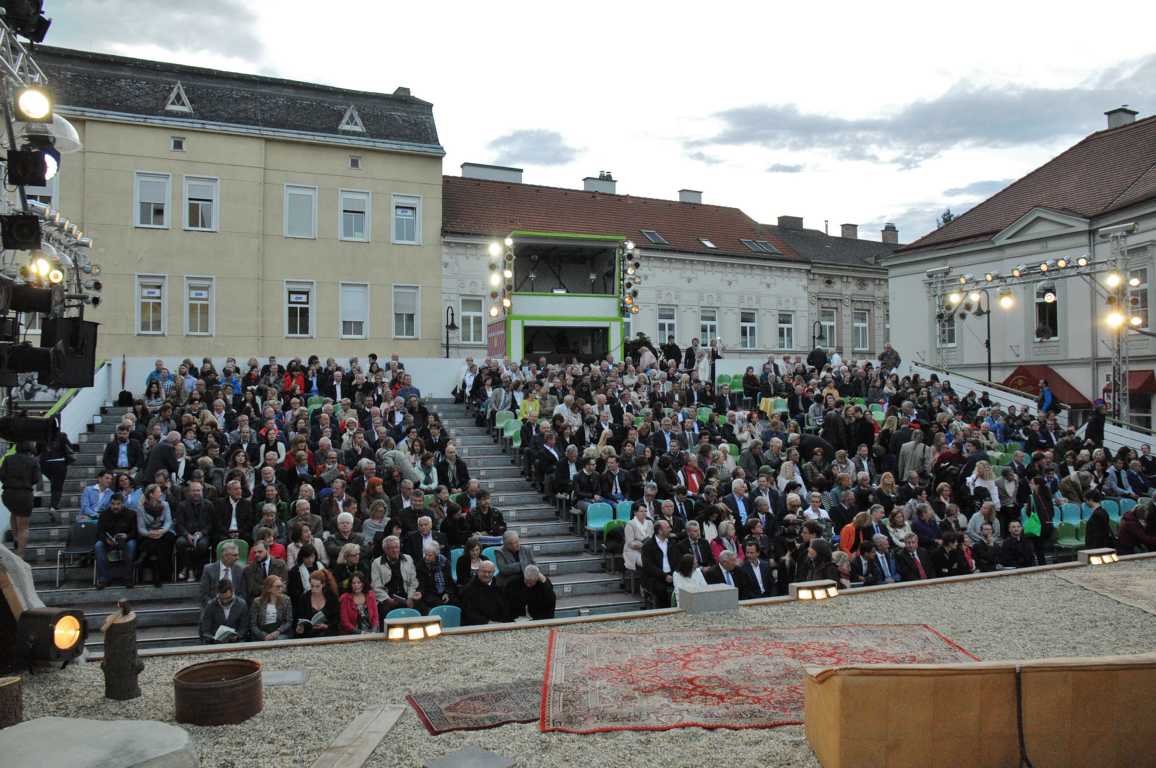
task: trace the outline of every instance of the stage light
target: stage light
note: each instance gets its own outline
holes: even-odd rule
[[[17,91],[15,102],[15,120],[22,122],[51,122],[53,117],[52,101],[47,91],[39,85],[27,85]]]
[[[12,214],[0,216],[0,239],[5,250],[25,250],[36,251],[41,247],[42,237],[40,220],[33,214]]]
[[[991,283],[998,275],[998,273],[992,272],[987,272],[984,277],[985,281]]]
[[[513,278],[513,271],[508,268],[504,270],[502,274],[504,278],[508,280]]]
[[[46,148],[41,150],[43,157],[45,168],[45,177],[46,181],[50,181],[58,174],[60,163],[59,154],[54,148]],[[79,239],[78,230],[72,234],[75,238]]]
[[[969,273],[960,276],[959,281],[960,285],[963,285],[969,282],[973,279],[973,275]]]
[[[514,245],[514,241],[512,237],[507,236],[504,240],[504,244],[508,249]]]
[[[45,186],[46,180],[47,167],[44,153],[34,149],[9,149],[7,155],[7,180],[10,185],[17,186]]]
[[[1014,306],[1015,302],[1014,296],[1011,291],[1001,291],[999,297],[999,303],[1000,307],[1006,310],[1010,310]]]
[[[1079,551],[1077,556],[1079,564],[1088,565],[1103,565],[1115,563],[1119,560],[1117,553],[1113,548],[1094,548]]]
[[[630,308],[630,312],[633,314],[638,314],[640,310],[639,311],[639,306],[635,305]]]
[[[489,254],[492,258],[499,258],[502,254],[502,250],[501,245],[495,241],[490,243],[488,248]]]
[[[624,303],[628,306],[632,305],[634,302],[633,296],[627,295],[624,298]]]
[[[1021,277],[1024,271],[1026,271],[1026,266],[1021,264],[1022,265],[1018,265],[1012,269],[1012,274],[1013,278],[1017,278]]]
[[[837,582],[830,580],[814,580],[816,581],[799,582],[789,585],[789,595],[799,601],[816,601],[835,597],[839,594]]]
[[[1079,256],[1076,261],[1077,266],[1082,268],[1087,266],[1089,262],[1088,258],[1085,256]]]
[[[1117,272],[1112,272],[1107,275],[1105,282],[1109,288],[1116,288],[1122,283],[1122,276]]]
[[[500,285],[502,281],[502,277],[496,271],[490,275],[490,284],[496,287]]]
[[[1117,311],[1112,311],[1107,315],[1106,320],[1108,326],[1114,329],[1120,328],[1124,322],[1124,315]]]
[[[1066,268],[1068,265],[1067,259],[1059,258],[1056,262],[1057,268],[1062,269]]]
[[[962,302],[963,298],[962,294],[957,291],[953,291],[948,295],[947,299],[949,304],[953,306],[958,304]]]
[[[497,317],[499,313],[499,308],[495,305],[491,305],[489,309],[489,313],[491,317]]]
[[[508,297],[502,297],[502,306],[508,310],[512,305],[512,300]]]
[[[1138,277],[1131,277],[1128,282],[1128,285],[1134,288],[1139,286],[1141,282]]]
[[[627,275],[634,275],[636,270],[635,269],[633,264],[632,264],[627,267],[626,272]]]
[[[43,0],[5,0],[2,4],[4,11],[4,22],[12,31],[34,43],[41,43],[44,39],[51,24],[51,19],[46,18],[43,14]]]
[[[64,273],[58,268],[54,268],[49,271],[48,278],[51,284],[58,284],[64,281]]]
[[[441,618],[436,616],[422,616],[413,618],[398,618],[385,620],[387,641],[399,641],[403,640],[418,641],[436,637],[442,635]]]
[[[51,269],[51,266],[47,259],[42,256],[35,258],[32,264],[34,271],[41,277],[47,277]]]
[[[1040,263],[1039,268],[1041,272],[1047,272],[1054,263],[1054,260],[1047,260]]]
[[[1054,291],[1050,290],[1044,293],[1043,298],[1046,303],[1050,304],[1056,302],[1056,295]]]
[[[64,666],[82,653],[87,633],[83,610],[42,607],[23,610],[18,617],[16,635],[19,658],[16,662],[19,668],[44,669],[57,664]]]
[[[1139,327],[1142,323],[1142,319],[1138,316],[1130,316],[1129,323],[1134,327]]]
[[[624,244],[626,251],[632,251],[635,249],[635,245],[634,241],[630,240],[626,240]]]
[[[968,298],[969,298],[971,302],[975,303],[979,302],[981,295],[979,291],[973,291],[968,294]]]

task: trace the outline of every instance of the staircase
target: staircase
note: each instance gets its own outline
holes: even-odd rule
[[[92,565],[62,569],[60,587],[56,586],[57,553],[65,546],[70,523],[79,508],[81,490],[92,483],[106,445],[126,408],[104,407],[84,434],[69,436],[81,446],[76,461],[70,468],[61,503],[61,519],[54,523],[49,518],[49,484],[44,482],[31,518],[27,557],[40,596],[47,605],[84,609],[89,631],[88,649],[98,654],[104,650],[100,627],[122,597],[130,600],[138,618],[138,639],[141,649],[198,644],[199,607],[197,603],[198,583],[170,583],[159,589],[147,584],[125,589],[118,582],[103,591],[94,589]],[[441,417],[450,435],[456,439],[471,472],[491,493],[495,507],[502,512],[510,529],[519,531],[523,547],[527,547],[554,584],[558,597],[555,615],[561,618],[638,609],[640,600],[620,589],[620,575],[603,571],[602,555],[587,552],[583,538],[570,532],[568,520],[559,520],[555,509],[521,476],[520,470],[483,429],[476,427],[462,405],[435,399],[426,404]],[[30,412],[49,407],[52,403],[29,403]]]

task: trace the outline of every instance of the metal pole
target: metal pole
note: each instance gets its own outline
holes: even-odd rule
[[[993,381],[992,372],[991,332],[991,317],[992,311],[990,305],[990,295],[986,289],[984,289],[984,295],[986,299],[986,335],[985,342],[987,370],[987,380],[989,384]]]

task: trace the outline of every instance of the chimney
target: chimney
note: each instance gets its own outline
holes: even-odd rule
[[[885,224],[882,230],[882,242],[886,244],[898,244],[898,231],[896,225],[890,222]]]
[[[403,97],[411,97],[411,88],[403,86],[398,86],[395,90],[393,94],[394,96]]]
[[[466,178],[504,182],[518,184],[522,184],[523,169],[518,168],[466,162],[461,164],[461,177]]]
[[[585,177],[583,180],[583,187],[585,191],[592,192],[599,192],[609,194],[616,194],[616,182],[610,171],[601,171],[597,177]]]
[[[780,228],[794,230],[803,230],[803,218],[796,216],[788,216],[784,215],[778,217],[777,221]]]
[[[848,224],[846,223],[841,225],[841,237],[848,239],[857,239],[858,236],[857,231],[857,224]]]
[[[1129,108],[1126,104],[1119,107],[1105,112],[1108,124],[1108,129],[1112,129],[1134,123],[1138,112]]]
[[[685,203],[702,204],[702,192],[700,191],[687,189],[679,189],[679,202]]]

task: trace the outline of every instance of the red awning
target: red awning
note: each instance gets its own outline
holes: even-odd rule
[[[1151,370],[1144,370],[1142,371],[1130,371],[1128,374],[1128,388],[1130,393],[1135,394],[1145,394],[1149,395],[1156,394],[1156,374]]]
[[[1078,409],[1091,409],[1092,403],[1049,365],[1020,365],[1002,382],[1007,387],[1038,397],[1040,380],[1047,380],[1054,396],[1059,402]]]

